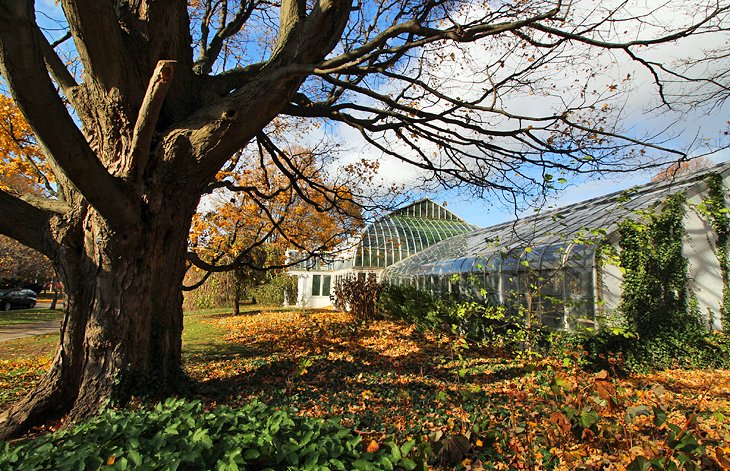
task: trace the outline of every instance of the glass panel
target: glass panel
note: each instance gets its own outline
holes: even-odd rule
[[[539,272],[539,276],[537,281],[541,293],[546,296],[554,296],[562,298],[564,296],[563,285],[563,277],[561,271],[542,270],[544,271]]]
[[[312,290],[311,292],[312,296],[319,296],[320,294],[321,275],[313,275],[312,280]]]
[[[564,316],[564,312],[561,304],[553,306],[552,305],[548,306],[543,305],[543,310],[542,314],[541,319],[542,324],[548,327],[555,329],[565,329]]]
[[[438,277],[438,284],[436,288],[438,293],[443,294],[449,293],[450,291],[450,276],[448,275],[442,275]]]
[[[329,275],[324,275],[322,281],[322,296],[329,296],[330,294],[331,276]]]

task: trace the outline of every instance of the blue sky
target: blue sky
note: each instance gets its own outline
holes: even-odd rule
[[[656,172],[633,172],[624,174],[615,174],[592,179],[579,184],[572,185],[556,193],[547,203],[550,208],[562,207],[582,201],[607,194],[628,189],[634,186],[648,183]],[[444,192],[425,195],[439,203],[448,202],[448,209],[470,223],[481,227],[485,227],[516,219],[514,208],[507,207],[503,204],[494,202],[494,198],[490,200],[489,195],[484,199],[470,198],[455,193]],[[714,163],[730,161],[730,150],[716,154],[715,158],[709,159]],[[533,208],[528,208],[517,214],[520,217],[530,216],[533,212]]]
[[[486,226],[514,219],[516,215],[514,209],[509,207],[492,195],[487,194],[485,199],[477,199],[455,192],[444,191],[425,195],[440,203],[446,201],[450,210],[471,223],[480,226]],[[654,172],[614,174],[588,180],[577,180],[548,201],[549,206],[562,206],[645,183],[649,181]],[[684,148],[684,135],[690,140],[697,135],[695,130],[699,128],[724,128],[730,113],[730,104],[723,107],[710,115],[700,112],[692,116],[684,115],[685,132],[674,139],[673,144],[680,148]],[[62,35],[64,28],[53,20],[63,17],[58,4],[55,0],[39,0],[36,5],[43,13],[39,14],[38,19],[42,26],[49,29],[50,36]],[[368,150],[360,145],[351,131],[338,127],[338,138],[353,146],[344,152],[356,157],[370,154]],[[407,174],[411,171],[404,168],[401,162],[383,162],[384,173],[398,177],[402,174]],[[645,107],[644,94],[639,90],[631,101],[624,103],[627,108],[639,110]],[[631,122],[629,128],[634,131],[643,129],[649,123],[644,113],[638,113],[631,116],[637,120]],[[730,151],[714,154],[712,160],[716,162],[730,160]],[[517,216],[524,216],[532,214],[532,210],[528,208]],[[697,43],[691,43],[683,47],[689,49],[697,48]],[[675,45],[669,49],[677,53],[679,48]],[[322,136],[315,133],[315,138],[322,138]],[[655,128],[663,126],[652,123]],[[531,104],[539,100],[530,100]]]

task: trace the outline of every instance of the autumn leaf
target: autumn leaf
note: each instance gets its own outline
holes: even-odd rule
[[[571,424],[568,418],[564,413],[555,411],[550,414],[550,422],[556,425],[562,433],[568,433],[571,429]]]
[[[380,448],[379,444],[374,440],[371,440],[366,448],[365,452],[372,453],[376,453]]]
[[[730,448],[716,447],[715,452],[716,459],[718,463],[723,470],[730,470]]]

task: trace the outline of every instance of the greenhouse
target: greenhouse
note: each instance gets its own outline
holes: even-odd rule
[[[367,226],[359,237],[329,254],[322,254],[318,257],[302,261],[291,268],[288,273],[298,277],[298,305],[313,307],[324,307],[332,304],[330,297],[335,282],[339,279],[355,273],[381,272],[387,267],[406,259],[436,243],[449,239],[457,235],[474,231],[477,227],[467,223],[444,207],[428,199],[423,199],[395,211]],[[300,256],[297,252],[289,251],[290,262]]]
[[[642,211],[656,211],[670,195],[682,192],[686,195],[688,209],[683,221],[686,232],[682,251],[689,263],[691,287],[700,308],[714,328],[719,328],[720,324],[723,285],[720,265],[715,248],[717,237],[701,208],[707,193],[707,174],[720,175],[726,189],[730,165],[722,164],[712,169],[663,182],[652,183],[518,220],[457,235],[427,248],[386,268],[382,277],[391,284],[405,284],[440,295],[448,295],[495,304],[501,304],[539,317],[543,324],[556,328],[573,328],[578,325],[593,326],[599,316],[612,315],[620,303],[622,276],[620,268],[600,256],[606,248],[618,247],[618,225],[627,218],[638,219]]]

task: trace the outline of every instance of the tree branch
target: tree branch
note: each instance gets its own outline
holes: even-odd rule
[[[279,33],[273,51],[273,55],[276,55],[287,42],[290,36],[305,17],[306,13],[306,5],[304,0],[283,0],[280,9]]]
[[[9,0],[0,3],[0,69],[9,84],[15,100],[52,162],[55,173],[61,173],[82,193],[89,203],[113,224],[128,224],[139,217],[134,210],[135,206],[129,193],[122,190],[120,182],[113,178],[101,163],[68,113],[64,104],[58,95],[46,70],[41,51],[31,0]]]
[[[203,75],[209,74],[223,47],[225,39],[229,38],[238,32],[248,20],[258,4],[258,2],[253,0],[241,1],[239,9],[231,22],[227,24],[222,24],[208,46],[202,52],[194,67],[196,72]],[[211,15],[208,11],[201,27],[207,28]],[[203,41],[207,40],[207,31],[203,31]]]
[[[214,178],[215,174],[232,155],[259,133],[261,129],[286,107],[291,97],[300,86],[305,76],[288,74],[286,64],[309,63],[319,63],[335,46],[345,28],[350,13],[351,1],[319,0],[299,28],[289,35],[285,43],[258,73],[256,79],[196,113],[184,125],[195,129],[185,129],[181,126],[169,132],[164,140],[171,143],[180,133],[190,134],[191,141],[200,143],[195,150],[200,166],[207,170],[199,174],[206,179],[202,182],[203,186]]]
[[[110,90],[114,88],[129,90],[128,86],[122,87],[122,83],[136,83],[127,79],[137,73],[137,69],[131,65],[137,62],[128,60],[126,49],[123,42],[122,33],[114,9],[114,2],[106,0],[62,0],[61,3],[80,58],[84,66],[86,78],[95,82],[105,90]]]
[[[149,157],[151,145],[158,120],[166,95],[173,77],[176,61],[160,60],[157,65],[151,77],[134,127],[129,164],[128,175],[134,179],[141,177],[146,167]]]
[[[38,40],[41,46],[44,59],[48,70],[53,76],[61,88],[64,94],[69,100],[73,101],[73,95],[72,91],[78,86],[74,78],[68,70],[55,51],[53,47],[48,41],[41,31],[37,28]]]
[[[43,236],[49,232],[51,214],[15,197],[4,191],[0,190],[0,232],[34,249],[50,258],[53,253],[50,239]]]
[[[31,194],[27,194],[23,195],[18,195],[19,199],[37,208],[50,213],[55,213],[61,215],[66,213],[70,208],[65,202],[58,200]]]

